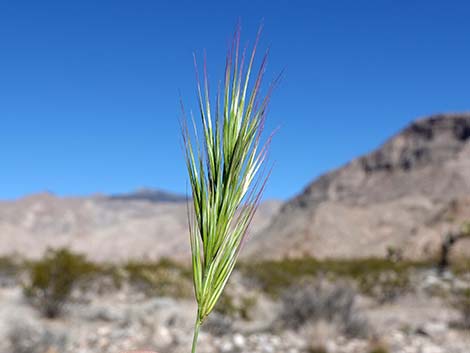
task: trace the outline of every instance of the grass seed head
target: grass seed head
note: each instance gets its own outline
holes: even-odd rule
[[[271,93],[278,80],[277,78],[270,86],[265,96],[260,93],[262,82],[266,67],[268,51],[264,55],[256,75],[253,76],[255,56],[261,31],[259,31],[251,54],[247,57],[245,49],[240,54],[240,32],[238,28],[226,58],[225,75],[222,90],[218,90],[213,107],[209,97],[209,86],[205,57],[204,62],[203,80],[199,80],[198,65],[194,55],[194,62],[196,70],[200,125],[191,117],[191,132],[186,117],[182,119],[182,131],[187,167],[192,194],[192,208],[189,212],[189,220],[193,278],[195,294],[198,305],[198,322],[202,323],[213,309],[223,290],[234,267],[249,226],[260,202],[261,196],[270,172],[264,166],[271,136],[263,142],[261,137]]]

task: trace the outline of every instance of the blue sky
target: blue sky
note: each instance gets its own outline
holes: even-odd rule
[[[440,112],[469,110],[470,44],[470,6],[463,1],[339,1],[153,1],[42,1],[0,0],[0,199],[16,198],[30,193],[49,190],[60,195],[126,192],[144,185],[184,193],[186,189],[186,176],[179,139],[179,90],[188,109],[194,107],[194,74],[191,52],[207,50],[210,79],[215,84],[221,77],[227,44],[240,17],[242,28],[242,41],[252,45],[259,23],[265,21],[261,48],[272,47],[266,78],[272,78],[285,67],[284,79],[273,97],[267,124],[268,131],[280,126],[270,154],[275,166],[265,197],[286,199],[294,195],[318,175],[374,148],[415,118]]]

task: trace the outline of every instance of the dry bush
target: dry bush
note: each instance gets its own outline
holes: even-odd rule
[[[0,287],[8,287],[13,286],[17,284],[17,277],[21,269],[20,262],[13,257],[3,256],[0,259]]]
[[[47,318],[54,318],[60,315],[63,306],[69,298],[72,291],[79,281],[84,279],[97,272],[97,267],[86,260],[84,256],[75,254],[66,249],[60,249],[56,250],[48,250],[43,259],[28,264],[29,282],[23,285],[23,290],[25,295],[31,303],[40,309]]]
[[[10,353],[40,353],[63,352],[67,341],[67,336],[63,333],[58,333],[41,328],[40,324],[34,325],[34,324],[22,321],[13,323],[8,333],[7,339]]]
[[[320,345],[312,345],[306,349],[306,353],[328,353],[327,349],[324,347]]]
[[[392,301],[401,295],[411,290],[410,275],[413,270],[421,268],[426,268],[429,264],[425,262],[393,261],[379,258],[351,259],[340,260],[336,259],[319,260],[314,258],[304,257],[306,258],[273,260],[251,263],[242,263],[240,267],[243,274],[253,282],[259,289],[275,298],[279,296],[285,288],[298,284],[305,278],[313,279],[319,276],[324,276],[336,280],[349,280],[357,283],[358,289],[362,294],[375,298],[381,303]]]
[[[167,296],[175,298],[189,298],[193,295],[191,273],[188,269],[177,263],[169,259],[162,259],[157,262],[132,261],[126,264],[123,269],[129,283],[140,292],[145,294],[150,297],[159,296]]]
[[[371,353],[388,353],[389,351],[385,346],[381,345],[378,345],[374,347],[368,352]]]
[[[233,319],[252,320],[253,318],[253,311],[257,303],[257,298],[254,294],[250,293],[241,293],[233,294],[225,292],[220,298],[214,309],[218,313]]]
[[[339,327],[343,334],[352,337],[363,337],[368,336],[368,324],[366,319],[357,309],[355,305],[355,299],[356,295],[353,289],[345,283],[333,284],[322,282],[314,283],[310,281],[304,284],[294,286],[285,291],[282,297],[282,310],[280,316],[280,321],[284,327],[289,328],[297,329],[308,323],[313,323],[321,321],[333,322]]]

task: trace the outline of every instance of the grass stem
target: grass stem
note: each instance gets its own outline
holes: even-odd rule
[[[198,338],[199,331],[201,324],[200,320],[199,319],[199,314],[196,320],[194,328],[194,333],[193,337],[191,353],[195,353],[196,351],[197,342]]]

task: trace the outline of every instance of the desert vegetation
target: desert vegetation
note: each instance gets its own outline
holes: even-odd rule
[[[370,352],[374,344],[374,339],[384,329],[379,319],[389,310],[401,312],[410,301],[414,311],[416,306],[425,305],[422,314],[412,314],[425,317],[434,310],[453,314],[446,319],[441,312],[442,320],[447,320],[449,329],[468,334],[468,290],[458,288],[468,281],[469,273],[460,267],[455,272],[450,268],[446,275],[439,275],[436,263],[416,262],[400,262],[376,259],[336,260],[323,260],[304,258],[252,263],[242,262],[235,272],[211,315],[203,325],[205,334],[201,336],[201,349],[208,349],[207,344],[234,352],[245,349],[256,351],[260,346],[295,347],[301,352],[323,349],[327,352]],[[14,303],[15,318],[27,315],[28,320],[12,321],[4,341],[12,352],[43,353],[53,348],[52,352],[76,352],[81,344],[92,352],[102,348],[114,353],[112,347],[116,342],[124,349],[154,347],[163,352],[185,350],[189,342],[185,338],[191,329],[193,291],[190,266],[169,260],[113,264],[95,263],[83,256],[63,249],[49,251],[43,258],[33,261],[21,261],[5,258],[1,270],[4,294],[23,285],[22,296],[26,299],[24,307]],[[406,321],[395,327],[398,344],[406,344],[408,337],[415,337],[416,332],[424,332],[434,338],[434,326],[425,324],[426,318],[421,326]],[[373,283],[363,278],[388,278],[390,273],[399,274],[401,281],[377,281],[372,291],[363,283]],[[57,269],[68,267],[73,276],[62,279]],[[394,298],[383,302],[383,292],[394,292]],[[332,348],[331,342],[336,342],[339,348]],[[37,313],[45,319],[34,319]],[[39,326],[36,320],[46,320]]]
[[[312,258],[303,258],[240,264],[237,274],[243,284],[252,291],[238,296],[225,292],[214,309],[223,315],[236,317],[246,320],[250,319],[250,309],[257,305],[257,299],[253,291],[275,300],[293,303],[304,299],[315,298],[319,303],[310,303],[313,312],[322,308],[329,312],[328,317],[334,314],[335,309],[328,303],[321,303],[323,293],[328,287],[327,283],[337,283],[331,295],[350,299],[342,301],[350,304],[356,294],[365,296],[384,304],[384,297],[391,301],[417,289],[412,279],[417,273],[434,270],[437,266],[430,262],[397,262],[381,259],[329,260],[319,260]],[[163,259],[157,262],[133,261],[122,264],[100,264],[89,261],[84,255],[74,253],[66,249],[48,250],[43,258],[35,261],[16,261],[8,257],[3,258],[0,265],[1,278],[5,287],[9,283],[21,283],[25,297],[48,317],[55,317],[60,314],[61,307],[71,298],[73,290],[101,292],[101,286],[107,282],[113,291],[117,291],[124,287],[131,287],[148,297],[173,297],[177,299],[191,299],[193,295],[191,269],[187,266],[168,259]],[[464,279],[469,276],[470,271],[465,262],[455,262],[451,272],[455,277]],[[463,304],[469,296],[466,290],[457,293]],[[300,324],[303,319],[291,320]],[[298,310],[305,306],[299,303]]]
[[[367,321],[356,308],[356,294],[353,288],[346,283],[330,283],[323,281],[318,281],[299,284],[293,287],[285,289],[281,299],[282,307],[278,322],[286,327],[297,329],[308,324],[315,324],[322,321],[330,323],[334,322],[342,334],[351,337],[367,337],[370,332]]]
[[[58,250],[50,250],[45,254],[44,258],[38,261],[28,262],[27,267],[29,277],[23,288],[25,295],[31,303],[39,308],[47,318],[56,318],[61,312],[63,306],[68,299],[74,287],[91,275],[98,272],[97,267],[93,264],[87,261],[84,256],[71,253],[66,249],[60,249]]]
[[[286,259],[275,261],[269,261],[241,264],[241,270],[246,276],[254,278],[262,290],[273,296],[278,296],[281,291],[304,278],[312,278],[325,277],[332,280],[345,279],[353,281],[361,293],[374,297],[383,302],[389,301],[410,289],[410,276],[413,270],[433,266],[427,262],[394,261],[385,259],[373,258],[346,260],[326,260],[320,261],[314,258],[305,257],[297,259]]]
[[[124,265],[122,269],[118,270],[114,270],[114,274],[120,271],[119,281],[126,279],[133,286],[148,296],[168,296],[176,298],[191,298],[192,294],[190,269],[168,259],[163,259],[157,262],[141,262],[132,261]]]
[[[24,296],[48,318],[57,318],[62,312],[62,308],[71,298],[75,290],[79,296],[91,292],[101,293],[105,290],[116,291],[123,286],[128,286],[148,297],[159,297],[190,298],[192,294],[190,269],[166,258],[156,262],[133,261],[119,265],[94,263],[88,260],[84,255],[75,253],[65,248],[48,250],[43,258],[35,261],[27,261],[13,264],[11,259],[4,258],[0,268],[3,280],[18,281],[18,277],[23,277],[22,284]]]

